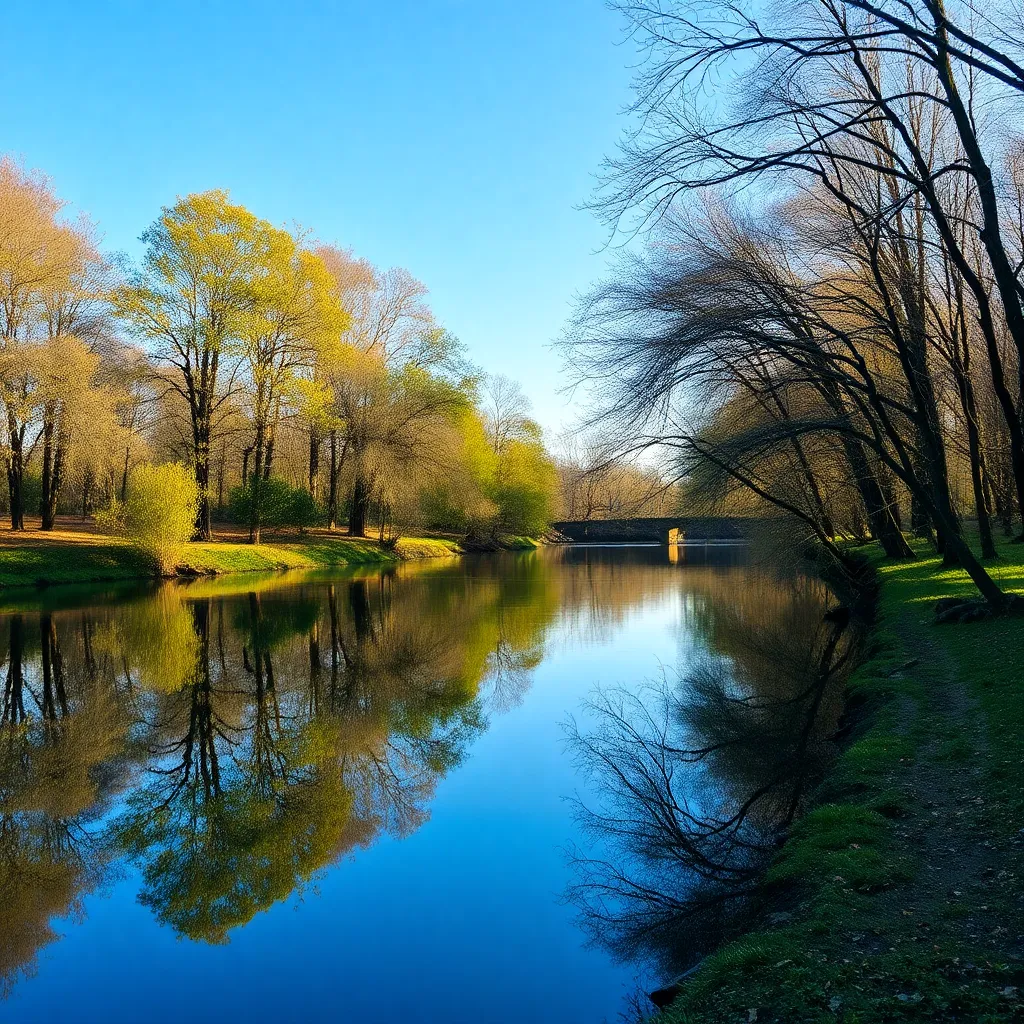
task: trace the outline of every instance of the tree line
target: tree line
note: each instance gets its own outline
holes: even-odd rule
[[[12,530],[24,530],[26,514],[40,513],[43,530],[53,530],[58,512],[88,513],[126,497],[134,470],[148,463],[180,462],[198,486],[195,538],[210,539],[215,516],[232,516],[257,543],[265,526],[347,523],[354,536],[377,527],[382,537],[413,525],[463,532],[539,534],[552,517],[558,489],[554,466],[519,386],[471,366],[459,341],[438,323],[427,301],[426,288],[403,268],[383,269],[299,230],[276,227],[217,190],[185,196],[167,207],[141,237],[145,249],[137,263],[103,253],[95,226],[85,218],[71,218],[48,178],[5,157],[0,160],[0,388],[7,503]]]
[[[993,610],[1010,603],[985,564],[997,556],[995,536],[1000,530],[1020,541],[1024,480],[1024,154],[1016,128],[1024,92],[1022,10],[1011,2],[981,13],[972,4],[939,0],[815,0],[756,10],[744,3],[625,2],[619,5],[645,52],[634,110],[639,123],[608,167],[593,207],[617,229],[645,232],[647,244],[627,247],[610,278],[583,300],[564,344],[572,365],[628,448],[667,450],[688,493],[740,512],[770,508],[835,553],[837,537],[876,538],[892,558],[914,557],[905,533],[930,537],[947,564],[962,565]],[[964,531],[964,519],[977,521],[977,551]]]

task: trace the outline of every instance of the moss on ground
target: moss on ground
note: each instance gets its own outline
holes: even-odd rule
[[[933,625],[932,604],[941,597],[973,593],[968,577],[920,549],[917,562],[893,564],[871,554],[881,583],[879,616],[868,658],[849,683],[849,701],[861,709],[861,729],[819,788],[816,807],[799,822],[765,876],[765,905],[786,908],[772,918],[780,923],[726,945],[702,964],[671,1007],[658,1017],[661,1024],[721,1024],[725,1022],[883,1024],[901,1021],[959,1021],[984,1024],[1024,1019],[1024,883],[1024,670],[1024,621],[1018,617],[944,627]],[[1024,592],[1024,546],[1005,544],[991,570],[1006,590]]]

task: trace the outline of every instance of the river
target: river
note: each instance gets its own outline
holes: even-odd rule
[[[696,811],[722,822],[748,791],[765,790],[740,821],[715,833],[713,854],[730,878],[748,878],[777,825],[802,799],[804,775],[781,788],[763,785],[796,750],[813,772],[839,720],[838,700],[815,689],[806,719],[807,681],[838,646],[822,616],[830,598],[813,581],[779,579],[751,564],[744,547],[572,547],[406,564],[385,572],[223,577],[173,583],[9,592],[0,608],[3,702],[0,726],[0,1020],[140,1021],[581,1022],[615,1021],[640,978],[647,985],[686,965],[678,932],[708,930],[707,912],[651,923],[649,906],[609,889],[598,868],[613,861],[673,889],[672,908],[732,884],[725,877],[697,878],[644,857],[658,841],[645,814],[633,815],[621,785],[650,753],[651,734],[630,724],[630,749],[622,747],[622,723],[664,720],[706,751],[673,776]],[[608,772],[625,749],[626,771]]]

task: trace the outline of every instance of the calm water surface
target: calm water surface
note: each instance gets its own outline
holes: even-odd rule
[[[0,609],[3,696],[0,762],[0,1019],[23,1021],[254,1021],[595,1022],[615,1020],[637,971],[585,942],[574,907],[562,898],[574,878],[565,850],[587,842],[567,797],[600,798],[567,749],[565,722],[573,715],[587,723],[586,700],[600,684],[629,687],[709,658],[730,663],[745,623],[758,623],[779,589],[742,565],[741,549],[666,549],[577,547],[524,555],[431,562],[358,577],[235,577],[131,590],[46,590]]]

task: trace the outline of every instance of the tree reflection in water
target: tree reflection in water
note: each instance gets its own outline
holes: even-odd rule
[[[82,899],[127,859],[142,870],[140,901],[182,936],[219,944],[256,914],[301,888],[329,865],[384,834],[406,835],[424,822],[437,780],[461,761],[468,744],[485,725],[484,706],[499,710],[517,703],[537,662],[558,601],[538,569],[483,573],[472,587],[427,567],[395,573],[286,586],[273,579],[250,584],[201,580],[78,609],[8,614],[0,618],[0,653],[4,666],[0,733],[0,984],[8,985],[33,966],[38,949],[57,938],[52,922],[81,914]]]
[[[110,855],[91,825],[125,781],[128,745],[123,703],[102,659],[96,659],[92,644],[94,630],[86,618],[70,624],[81,640],[80,658],[66,658],[63,638],[53,614],[8,616],[3,638],[6,667],[0,711],[0,991],[33,966],[37,950],[58,937],[51,923],[55,918],[80,914],[82,896],[101,881]]]
[[[488,718],[519,703],[553,635],[570,644],[601,639],[619,627],[632,612],[680,593],[708,643],[739,663],[751,607],[764,603],[737,590],[737,577],[719,566],[667,568],[663,551],[565,550],[538,556],[403,566],[396,572],[309,580],[233,577],[106,593],[94,588],[83,598],[49,590],[0,617],[0,984],[8,985],[33,968],[38,950],[57,937],[57,921],[81,915],[83,898],[133,865],[141,875],[139,898],[158,920],[190,939],[221,944],[255,915],[315,880],[328,866],[387,835],[404,836],[425,821],[437,782],[461,760]],[[727,617],[704,610],[707,603],[740,609],[730,637]]]
[[[577,802],[577,814],[589,841],[587,851],[574,851],[575,880],[568,893],[592,941],[609,949],[616,958],[644,963],[663,975],[675,976],[689,967],[754,911],[749,896],[781,836],[800,810],[809,784],[832,755],[840,715],[842,682],[855,654],[861,631],[851,625],[850,611],[818,584],[800,580],[788,585],[757,577],[744,581],[744,599],[728,602],[698,602],[692,609],[694,624],[706,641],[704,652],[678,679],[667,678],[640,691],[600,691],[569,729],[571,747],[600,797],[589,805]]]

